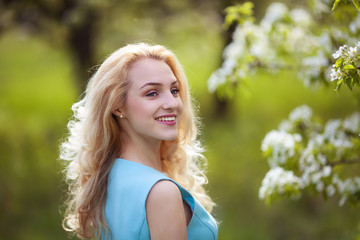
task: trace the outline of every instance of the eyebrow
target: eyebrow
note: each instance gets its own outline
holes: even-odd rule
[[[139,88],[141,89],[147,86],[162,86],[163,84],[162,83],[154,82],[149,82],[145,84],[141,87]],[[171,86],[177,84],[178,82],[176,79],[175,81],[171,83]]]

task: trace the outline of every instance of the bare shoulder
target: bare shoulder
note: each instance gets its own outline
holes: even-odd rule
[[[162,201],[169,200],[176,201],[178,200],[181,204],[181,194],[179,189],[175,183],[169,180],[162,180],[158,182],[152,187],[152,188],[149,194],[147,201],[152,201],[154,200],[158,202],[158,201]]]
[[[174,182],[167,180],[163,180],[156,183],[151,190],[146,201],[146,208],[147,220],[150,232],[151,238],[154,239],[186,239],[186,219],[183,202],[180,191],[176,184]]]

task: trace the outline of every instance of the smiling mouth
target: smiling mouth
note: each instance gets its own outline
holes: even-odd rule
[[[154,119],[161,122],[171,122],[175,121],[176,117],[174,116],[170,117],[161,117]]]

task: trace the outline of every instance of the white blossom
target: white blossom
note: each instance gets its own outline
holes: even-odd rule
[[[242,79],[246,78],[247,77],[247,73],[248,69],[244,70],[246,69],[238,69],[237,72],[237,76],[241,78]],[[245,68],[244,66],[243,68]]]
[[[272,52],[268,42],[265,36],[261,36],[260,34],[257,34],[257,37],[255,41],[254,39],[249,49],[250,54],[258,58],[266,61],[266,59],[272,58],[274,55],[274,53]]]
[[[328,31],[326,30],[320,37],[320,46],[322,46],[325,50],[328,53],[332,52],[333,46],[332,42],[331,37]]]
[[[270,30],[272,25],[277,21],[278,21],[284,18],[288,13],[288,9],[286,5],[282,3],[276,2],[274,3],[272,3],[267,9],[265,15],[262,20],[260,24],[263,27],[267,30]]]
[[[339,120],[329,120],[325,126],[324,133],[324,137],[329,139],[335,137],[336,134],[338,129],[339,129],[341,125],[341,121]]]
[[[358,14],[356,18],[349,24],[349,28],[350,30],[353,34],[357,33],[357,32],[360,28],[360,15]]]
[[[315,184],[316,188],[319,192],[323,191],[325,186],[323,180],[325,178],[329,177],[331,174],[332,170],[330,166],[326,165],[327,161],[323,159],[324,160],[320,159],[325,157],[319,153],[316,157],[311,153],[310,152],[307,156],[303,154],[299,163],[300,163],[300,168],[303,172],[301,178],[304,184],[304,186],[308,186],[311,184]]]
[[[280,124],[278,128],[279,131],[288,132],[293,128],[293,126],[291,122],[287,120],[283,120]]]
[[[345,149],[352,148],[353,144],[349,138],[341,128],[341,121],[339,120],[329,120],[325,127],[324,133],[324,137],[329,140],[330,143],[335,146],[337,151],[337,155],[340,156]]]
[[[292,135],[285,132],[282,132],[274,130],[268,133],[263,141],[261,149],[264,151],[271,147],[276,147],[279,145],[287,149],[293,149],[296,141],[300,141],[302,136],[298,135]]]
[[[338,176],[336,172],[333,176],[332,180],[332,184],[333,184],[339,189],[340,189],[339,185],[342,185],[342,181],[341,180]]]
[[[323,177],[327,177],[330,176],[332,170],[331,166],[325,166],[322,171],[322,173]]]
[[[275,52],[273,48],[273,47],[270,46],[270,42],[268,34],[264,28],[262,26],[256,25],[250,22],[245,22],[241,27],[242,36],[244,43],[246,38],[248,41],[248,52],[252,55],[258,58],[262,61],[267,62],[272,61],[275,56]]]
[[[316,184],[319,183],[322,177],[322,176],[321,172],[317,172],[318,169],[315,170],[315,168],[312,175],[311,174],[311,179],[312,183]]]
[[[346,52],[348,48],[347,45],[342,45],[344,46],[340,46],[338,50],[332,55],[334,59],[338,59],[339,57],[343,57]]]
[[[326,192],[328,196],[333,196],[336,192],[336,191],[335,187],[331,184],[326,187]]]
[[[301,177],[302,180],[306,186],[312,184],[316,184],[322,180],[322,178],[328,177],[331,173],[331,167],[326,166],[327,160],[325,156],[319,153],[315,157],[314,153],[316,153],[323,143],[323,137],[319,134],[310,139],[299,160],[299,168],[303,173]]]
[[[307,33],[306,29],[301,27],[295,26],[289,26],[285,28],[286,36],[285,46],[288,52],[304,52],[306,51],[313,46],[313,40]],[[300,48],[298,47],[301,46]]]
[[[226,77],[227,77],[224,72],[220,67],[219,69],[214,72],[210,77],[208,81],[208,89],[211,93],[215,92],[218,87],[226,82]]]
[[[309,122],[311,118],[313,113],[311,108],[306,105],[302,105],[294,109],[289,115],[289,120],[292,122],[302,121],[307,123]]]
[[[240,28],[241,31],[240,31],[236,33],[238,38],[246,36],[253,36],[251,35],[256,34],[257,31],[263,31],[262,27],[257,25],[252,22],[248,21],[247,21],[243,23]]]
[[[337,136],[330,139],[330,143],[334,145],[337,149],[338,156],[339,154],[340,156],[343,151],[343,150],[347,148],[350,149],[353,147],[353,143],[350,140],[346,135],[344,132],[341,132],[337,134]]]
[[[324,190],[325,184],[321,181],[319,182],[317,182],[316,187],[316,189],[318,192],[322,192]]]
[[[234,70],[234,69],[237,65],[236,60],[233,58],[227,58],[229,59],[225,59],[225,62],[224,60],[221,70],[222,68],[222,73],[224,76],[228,76],[232,74]]]
[[[340,195],[341,193],[342,197],[339,203],[340,206],[344,205],[348,197],[348,195],[350,195],[360,191],[360,177],[348,178],[344,181],[341,181],[336,174],[335,176],[334,174],[333,181],[334,184],[337,188]]]
[[[269,149],[273,150],[272,151],[272,156],[270,159],[270,165],[274,167],[280,164],[280,165],[285,163],[288,158],[293,156],[294,154],[295,143],[301,141],[301,136],[298,134],[294,134],[294,135],[284,132],[273,130],[266,135],[262,143],[261,150],[265,152]]]
[[[339,67],[336,71],[334,68],[332,68],[330,74],[330,80],[333,81],[338,79],[339,81],[342,78],[343,74],[340,68]]]
[[[357,47],[350,47],[348,51],[348,54],[350,58],[352,58],[356,56],[358,51]]]
[[[307,27],[308,27],[312,24],[313,20],[311,16],[306,10],[302,9],[294,9],[290,11],[290,16],[295,23],[302,26]]]
[[[287,171],[280,167],[276,167],[276,168],[271,169],[266,175],[262,182],[262,184],[259,191],[259,197],[260,199],[264,199],[269,196],[270,196],[275,193],[283,194],[285,191],[285,186],[290,186],[295,188],[296,189],[301,189],[303,185],[302,184],[301,179],[294,175],[295,174],[291,171]],[[295,197],[298,195],[292,195]]]
[[[313,0],[313,7],[315,14],[319,15],[323,13],[329,13],[330,11],[328,0]]]
[[[319,69],[324,66],[327,66],[329,63],[329,61],[327,57],[325,57],[323,52],[321,50],[318,55],[313,56],[304,58],[302,61],[303,65],[306,67],[311,67],[315,69]]]
[[[327,160],[326,156],[320,153],[318,154],[317,155],[317,159],[319,160],[320,164],[325,165],[326,165],[328,161]],[[324,168],[324,169],[326,173],[329,172],[331,173],[331,166],[330,169],[328,169],[326,168],[330,166],[328,166]]]
[[[357,182],[350,178],[349,178],[345,180],[341,186],[339,190],[341,192],[355,193],[358,189],[358,187],[356,183]]]
[[[223,55],[224,59],[232,58],[235,59],[244,54],[245,48],[245,38],[241,28],[238,26],[235,30],[233,34],[233,41],[224,48]]]
[[[349,131],[353,133],[359,133],[360,131],[360,114],[359,112],[355,112],[350,116],[346,118],[345,119],[343,122],[343,127],[344,129]]]

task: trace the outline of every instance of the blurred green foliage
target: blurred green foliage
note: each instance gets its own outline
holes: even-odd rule
[[[0,239],[64,239],[65,235],[62,230],[59,215],[59,207],[63,198],[60,185],[61,181],[60,167],[56,161],[58,154],[57,146],[64,131],[64,124],[69,116],[71,103],[75,96],[75,90],[73,85],[69,62],[63,52],[48,46],[40,39],[30,39],[17,32],[13,32],[1,37],[0,42],[0,77],[1,81],[0,96],[0,176],[1,198],[0,196],[1,214]]]
[[[207,148],[209,186],[207,188],[217,204],[214,215],[220,223],[219,239],[355,239],[360,219],[358,210],[346,207],[338,208],[336,200],[325,201],[321,198],[305,197],[299,202],[283,200],[268,208],[258,198],[258,190],[262,179],[268,167],[260,152],[260,144],[265,134],[276,126],[294,107],[306,103],[324,118],[341,117],[359,107],[350,93],[345,91],[339,96],[334,92],[329,94],[328,90],[316,90],[306,89],[296,78],[296,74],[291,72],[275,75],[271,75],[264,71],[253,77],[246,88],[236,91],[236,101],[228,104],[226,115],[218,111],[216,99],[207,90],[207,79],[220,63],[223,44],[220,31],[222,22],[212,11],[197,12],[192,10],[165,19],[168,24],[156,25],[150,18],[136,18],[134,9],[133,15],[122,10],[120,16],[108,16],[109,22],[99,33],[96,50],[97,59],[104,59],[105,55],[126,43],[137,40],[147,40],[166,45],[176,53],[186,70],[194,97],[200,107],[200,115],[203,120],[202,139]],[[0,205],[1,211],[0,240],[17,240],[66,239],[67,235],[62,229],[61,225],[65,185],[62,180],[62,165],[57,161],[59,140],[65,135],[67,121],[71,114],[70,108],[72,103],[78,100],[79,93],[75,78],[72,56],[66,47],[60,44],[51,44],[46,33],[30,36],[15,28],[0,35]],[[127,27],[119,27],[127,21],[131,21]]]
[[[357,0],[352,0],[353,3],[355,8],[359,11],[360,11],[359,1]],[[341,0],[335,0],[333,4],[332,10],[333,12]],[[347,3],[350,1],[344,0],[343,1],[343,2]]]

